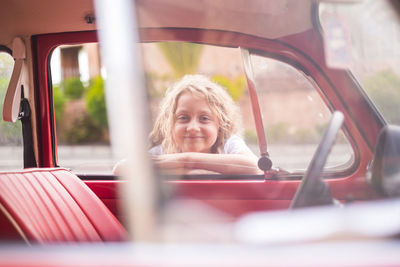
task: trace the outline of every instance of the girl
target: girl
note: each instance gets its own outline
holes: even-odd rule
[[[150,135],[150,139],[152,147],[150,150],[156,166],[167,171],[189,173],[204,173],[241,174],[254,174],[262,173],[257,166],[257,158],[237,134],[240,123],[240,118],[238,110],[232,99],[222,87],[214,83],[204,76],[200,75],[187,75],[167,90],[166,95],[162,102],[160,111],[156,119],[154,127]]]

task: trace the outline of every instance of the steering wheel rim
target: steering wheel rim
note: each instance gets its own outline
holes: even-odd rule
[[[314,206],[334,204],[334,200],[331,195],[329,185],[321,179],[321,175],[329,154],[332,148],[344,120],[344,116],[342,112],[336,110],[332,115],[331,119],[320,142],[306,171],[291,203],[290,208],[291,209]]]

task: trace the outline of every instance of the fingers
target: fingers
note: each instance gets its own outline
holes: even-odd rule
[[[182,159],[179,154],[167,154],[163,155],[159,155],[155,156],[152,158],[154,163],[156,167],[163,169],[183,169],[184,167],[184,163]]]

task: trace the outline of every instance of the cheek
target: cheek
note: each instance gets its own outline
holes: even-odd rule
[[[213,141],[213,143],[217,140],[219,131],[219,129],[217,125],[213,125],[209,127],[208,128],[207,130],[209,138]]]
[[[185,129],[182,125],[176,124],[175,124],[173,128],[173,135],[172,137],[176,140],[174,141],[178,141],[180,136],[184,133]]]

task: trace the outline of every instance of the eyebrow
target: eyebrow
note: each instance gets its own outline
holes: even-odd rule
[[[186,113],[191,113],[191,110],[185,109],[177,109],[175,112],[175,114]],[[212,113],[212,110],[200,110],[199,113],[202,114],[215,115],[213,111]]]

